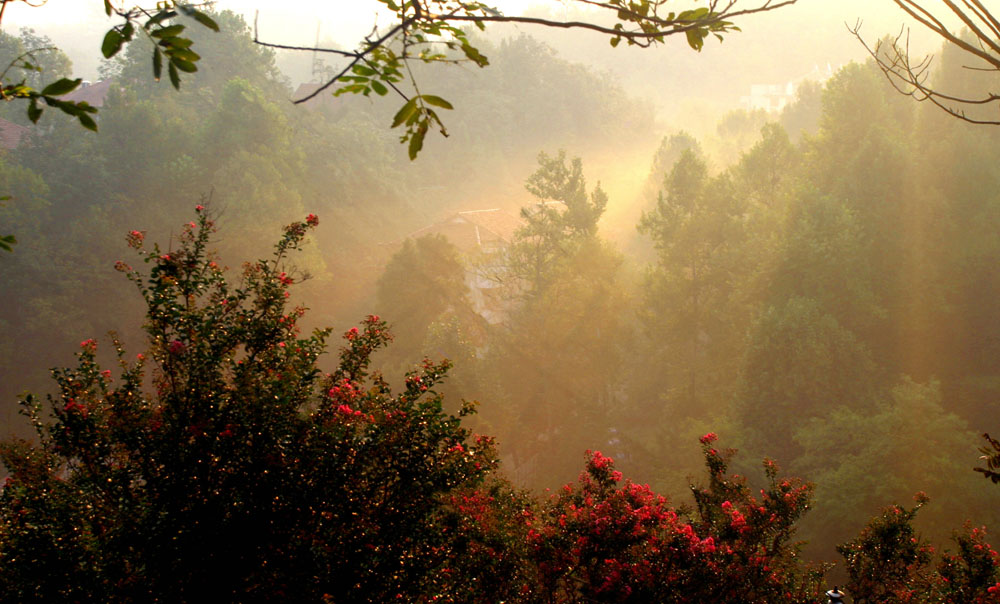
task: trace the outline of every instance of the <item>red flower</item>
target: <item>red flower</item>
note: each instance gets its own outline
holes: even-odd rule
[[[306,218],[306,224],[310,226],[318,226],[318,218],[315,214],[309,213]]]
[[[702,444],[708,444],[715,441],[719,439],[718,438],[717,434],[713,432],[709,432],[701,437],[699,440]]]
[[[128,246],[137,249],[142,245],[144,238],[144,232],[136,230],[131,230],[128,234],[126,238]]]

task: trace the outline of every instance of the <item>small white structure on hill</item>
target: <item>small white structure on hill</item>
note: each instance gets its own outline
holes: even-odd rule
[[[808,73],[783,84],[752,84],[750,94],[740,98],[740,106],[748,111],[763,110],[769,113],[777,113],[795,101],[799,86],[806,81],[824,82],[830,78],[835,71],[829,63],[824,70],[817,65]]]

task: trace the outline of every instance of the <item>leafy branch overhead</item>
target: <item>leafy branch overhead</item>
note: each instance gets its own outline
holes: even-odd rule
[[[0,97],[7,101],[18,99],[28,100],[27,116],[33,123],[37,123],[43,111],[43,105],[56,108],[78,119],[82,126],[93,131],[97,131],[97,125],[91,115],[97,112],[97,108],[84,101],[71,101],[58,98],[73,91],[81,85],[82,79],[61,78],[38,90],[27,84],[26,77],[17,82],[9,82],[8,75],[12,69],[18,69],[25,72],[42,71],[36,64],[35,53],[50,49],[40,49],[19,55],[0,75],[1,88]]]
[[[197,71],[197,62],[201,57],[191,49],[192,41],[182,36],[187,25],[172,22],[177,16],[183,15],[218,33],[220,27],[213,19],[193,5],[174,1],[166,2],[159,2],[155,10],[136,7],[129,10],[116,9],[109,0],[104,0],[105,12],[109,17],[114,14],[124,19],[124,23],[109,30],[102,43],[102,54],[108,60],[121,51],[125,44],[132,41],[137,32],[143,33],[153,44],[152,65],[154,80],[161,80],[164,60],[166,60],[169,79],[174,88],[180,89],[180,72],[193,73]]]
[[[567,3],[596,10],[588,20],[565,20],[505,14],[483,2],[457,0],[377,0],[394,15],[392,27],[375,29],[353,51],[281,44],[261,41],[255,25],[255,42],[271,48],[330,53],[347,59],[346,65],[316,90],[295,102],[305,102],[332,88],[334,95],[353,94],[386,96],[392,91],[405,102],[393,119],[392,128],[402,128],[401,142],[408,143],[409,158],[414,159],[422,148],[426,133],[434,128],[447,137],[447,131],[435,108],[453,109],[446,99],[422,93],[410,67],[414,63],[471,63],[479,67],[486,67],[490,62],[474,45],[463,27],[468,23],[483,31],[490,23],[507,23],[556,28],[588,30],[606,36],[614,48],[624,41],[630,46],[649,47],[662,43],[671,35],[684,35],[691,48],[699,52],[710,34],[721,41],[726,33],[739,31],[733,19],[794,4],[796,0],[709,0],[704,7],[676,12],[668,9],[676,5],[669,0],[572,0]]]
[[[173,21],[179,16],[185,16],[216,32],[220,30],[215,21],[195,5],[172,1],[160,1],[154,9],[137,7],[129,9],[118,8],[109,0],[104,0],[105,13],[124,20],[106,33],[101,46],[102,55],[107,59],[115,56],[140,33],[153,43],[152,65],[154,78],[160,80],[165,60],[169,79],[174,87],[179,89],[181,80],[180,73],[194,73],[201,57],[191,49],[192,41],[182,35],[187,26]],[[14,82],[11,73],[17,70],[26,73],[41,71],[34,54],[52,49],[44,48],[28,51],[12,61],[0,75],[0,96],[5,100],[25,99],[29,103],[27,113],[32,123],[37,123],[45,106],[52,107],[78,119],[85,128],[96,132],[97,125],[92,115],[97,113],[97,109],[84,101],[73,101],[60,98],[80,87],[82,79],[62,78],[39,90],[27,85],[27,77]],[[2,21],[3,9],[11,0],[0,0],[0,21]]]

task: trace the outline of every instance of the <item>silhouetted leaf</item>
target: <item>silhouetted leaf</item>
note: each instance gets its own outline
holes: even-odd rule
[[[73,80],[66,78],[62,78],[45,87],[41,92],[42,95],[49,96],[58,96],[66,94],[76,89],[82,82],[80,78]]]

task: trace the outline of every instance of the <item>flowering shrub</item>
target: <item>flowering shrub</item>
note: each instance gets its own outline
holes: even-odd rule
[[[820,603],[822,569],[801,563],[793,538],[795,524],[810,507],[812,485],[781,476],[775,463],[765,460],[766,487],[755,493],[741,477],[728,473],[732,451],[718,449],[714,432],[700,438],[709,480],[693,488],[694,508],[672,507],[666,498],[623,477],[610,457],[591,451],[578,481],[540,503],[495,476],[497,462],[492,439],[472,436],[459,423],[475,407],[466,403],[457,416],[444,413],[438,389],[451,363],[426,361],[405,376],[403,391],[394,394],[379,374],[370,372],[371,356],[391,340],[384,321],[373,315],[343,334],[344,346],[329,373],[319,367],[331,330],[302,335],[298,326],[305,309],[287,302],[297,275],[284,259],[319,222],[315,214],[286,227],[272,258],[245,264],[238,284],[232,284],[207,248],[214,226],[204,207],[197,207],[197,220],[185,225],[176,251],[147,248],[143,232],[131,231],[125,239],[149,268],[143,273],[121,260],[114,265],[136,284],[147,305],[148,349],[132,358],[112,335],[115,369],[100,366],[97,340],[81,341],[76,367],[52,372],[59,391],[46,404],[28,395],[22,409],[37,430],[37,442],[13,441],[0,444],[0,458],[10,473],[0,494],[0,602],[159,602],[216,601],[525,603],[660,602]],[[911,522],[927,498],[920,496],[914,508],[890,507],[840,550],[846,561],[849,593],[857,603],[1000,604],[1000,558],[980,528],[966,528],[932,569],[933,550],[916,535]]]
[[[451,493],[475,488],[497,465],[489,439],[472,440],[458,418],[442,412],[442,398],[435,392],[450,364],[427,362],[407,376],[405,391],[394,395],[380,376],[368,374],[371,355],[390,340],[385,322],[374,315],[346,333],[336,368],[324,374],[317,362],[326,349],[330,329],[302,335],[297,324],[306,309],[288,306],[288,289],[296,279],[284,259],[319,222],[314,214],[287,227],[271,258],[245,264],[239,284],[232,284],[207,248],[214,225],[203,207],[198,207],[196,221],[185,226],[176,250],[147,249],[142,232],[129,232],[127,241],[149,268],[145,274],[120,261],[115,267],[136,283],[147,304],[148,350],[131,360],[115,338],[116,372],[99,366],[95,340],[82,342],[77,367],[53,372],[59,391],[46,406],[31,396],[22,402],[38,434],[38,443],[8,442],[0,454],[11,475],[0,496],[0,601],[284,601],[319,602],[334,597],[337,602],[414,601],[462,548],[454,544],[457,534],[441,529],[452,513],[446,501]]]
[[[837,548],[844,558],[849,577],[847,591],[857,604],[977,604],[1000,603],[1000,554],[986,542],[986,529],[967,526],[953,537],[957,550],[942,552],[936,567],[931,568],[935,549],[918,536],[912,524],[918,510],[929,501],[925,494],[917,493],[915,506],[909,509],[897,505],[888,507],[877,517],[873,518],[856,539]]]
[[[774,463],[766,464],[769,486],[758,498],[751,495],[742,477],[727,475],[728,454],[721,454],[712,446],[715,436],[710,434],[701,440],[710,478],[706,488],[693,488],[698,509],[691,511],[671,507],[665,498],[652,492],[648,486],[623,480],[610,458],[593,451],[577,485],[566,485],[530,522],[528,536],[539,575],[536,596],[544,602],[820,602],[820,571],[800,564],[796,546],[789,542],[794,523],[808,507],[812,486],[793,480],[779,480]]]
[[[931,592],[936,597],[935,601],[951,604],[969,603],[974,604],[1000,603],[1000,555],[986,540],[987,534],[985,528],[966,525],[962,532],[958,532],[952,537],[957,549],[953,552],[947,551],[942,554],[938,562]]]

